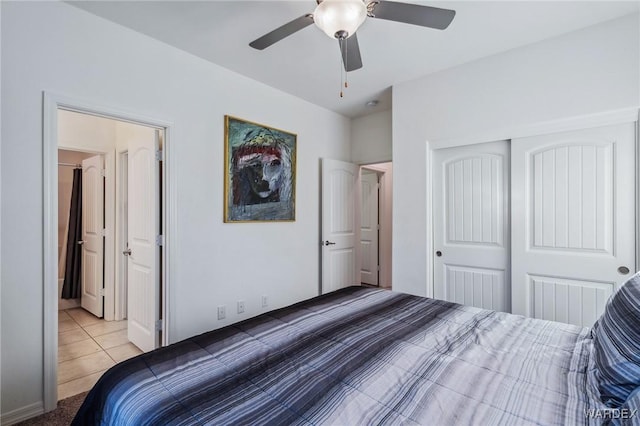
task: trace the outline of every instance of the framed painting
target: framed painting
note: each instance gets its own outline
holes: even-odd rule
[[[225,120],[225,151],[224,222],[252,222],[295,221],[296,152],[297,136],[288,132],[226,115]]]

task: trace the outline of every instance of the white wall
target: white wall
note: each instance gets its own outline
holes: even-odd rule
[[[115,149],[116,135],[116,121],[101,117],[64,110],[58,111],[58,146],[70,149],[82,150],[88,152],[94,151],[99,152],[111,151]]]
[[[42,102],[44,90],[172,123],[171,148],[176,162],[177,198],[177,236],[173,250],[175,266],[174,298],[169,332],[173,341],[259,313],[260,294],[268,295],[271,309],[318,294],[319,157],[350,160],[350,121],[346,118],[239,75],[87,13],[62,2],[2,2],[2,141],[1,164],[2,331],[2,414],[8,418],[40,407],[43,399],[43,239]],[[223,224],[223,135],[224,113],[285,129],[298,135],[296,217],[295,223]],[[227,305],[228,320],[216,321],[215,306]],[[235,315],[235,301],[246,300],[246,314]]]
[[[352,119],[351,138],[352,147],[351,156],[351,161],[358,164],[367,164],[384,162],[392,160],[392,110],[387,110]]]
[[[426,288],[427,264],[427,208],[427,188],[426,141],[460,138],[486,142],[486,135],[493,135],[496,139],[513,137],[516,129],[542,122],[638,106],[640,102],[639,89],[640,64],[639,15],[632,15],[483,59],[393,87],[393,108],[394,217],[393,280],[395,290],[421,295],[428,295],[431,290]]]
[[[115,125],[115,148],[118,153],[127,151],[130,142],[141,139],[147,140],[154,137],[155,130],[153,128],[120,121],[114,121]]]

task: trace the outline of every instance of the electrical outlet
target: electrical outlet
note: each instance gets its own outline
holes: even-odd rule
[[[264,308],[268,307],[268,297],[266,295],[262,295],[262,307]]]
[[[226,318],[226,307],[224,306],[218,306],[217,311],[218,320],[222,320]]]
[[[244,313],[245,311],[245,303],[243,300],[239,300],[237,303],[237,313],[240,314]]]

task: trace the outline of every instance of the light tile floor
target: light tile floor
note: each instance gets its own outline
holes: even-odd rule
[[[98,318],[81,308],[74,308],[58,312],[58,399],[60,400],[89,390],[97,381],[106,370],[117,363],[142,353],[143,352],[127,340],[127,321],[108,321]]]

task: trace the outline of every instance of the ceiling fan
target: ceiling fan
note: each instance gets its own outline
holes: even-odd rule
[[[447,28],[453,19],[456,12],[452,10],[399,2],[378,0],[316,0],[317,6],[313,14],[306,14],[283,25],[248,44],[255,49],[262,50],[304,28],[314,23],[330,37],[338,40],[344,67],[347,72],[362,68],[362,62],[356,32],[367,17],[389,20],[443,30]]]

